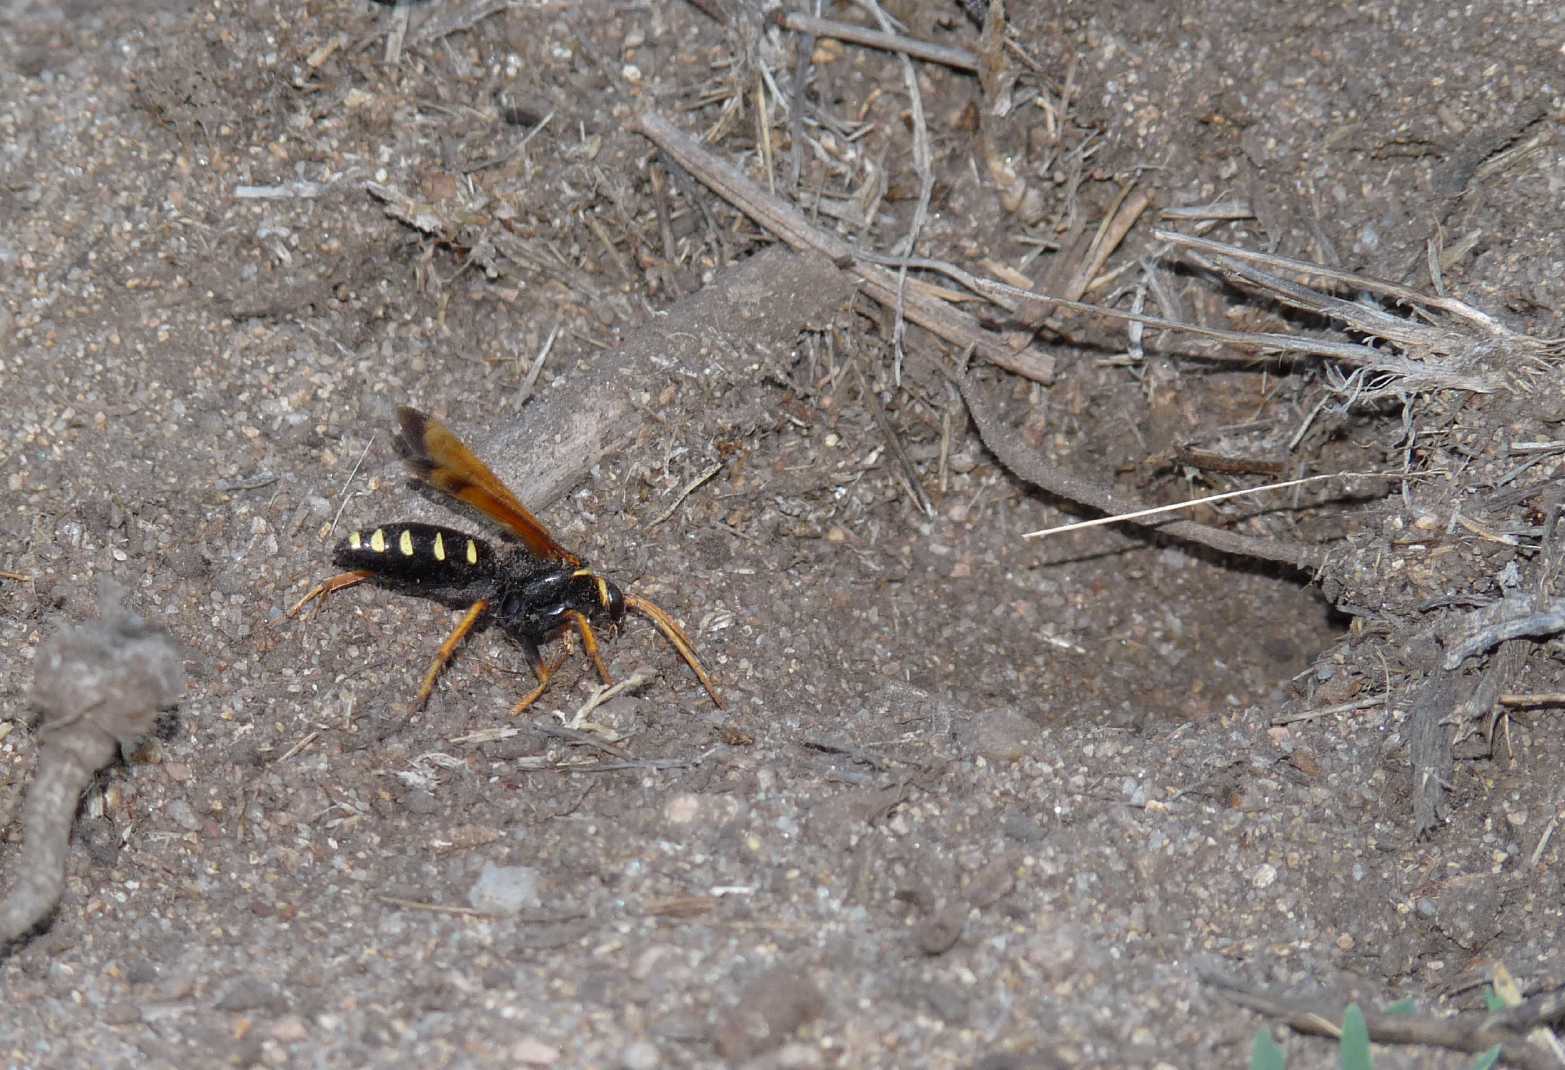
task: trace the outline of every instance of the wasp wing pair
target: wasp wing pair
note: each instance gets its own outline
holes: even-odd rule
[[[563,548],[493,472],[443,422],[409,407],[400,407],[397,451],[414,476],[495,520],[520,540],[520,544],[494,545],[457,529],[408,522],[353,532],[335,549],[334,562],[347,570],[320,583],[290,610],[290,617],[330,593],[368,580],[467,609],[465,614],[438,651],[423,680],[415,704],[421,708],[429,699],[438,677],[464,638],[486,617],[492,618],[521,648],[538,682],[511,710],[515,716],[541,697],[563,657],[549,664],[542,659],[539,646],[573,626],[604,684],[613,682],[600,654],[593,621],[616,627],[629,610],[649,619],[689,666],[716,705],[723,704],[684,632],[667,612],[645,599],[623,593],[612,581],[590,569],[579,556]]]

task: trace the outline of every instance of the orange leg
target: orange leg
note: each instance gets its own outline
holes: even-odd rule
[[[569,653],[563,653],[550,663],[545,663],[538,656],[535,648],[530,653],[529,660],[533,661],[533,669],[538,679],[537,685],[517,702],[510,712],[513,717],[522,713],[543,695],[554,673],[566,659]]]
[[[599,645],[588,618],[582,613],[572,610],[567,615],[574,621],[581,636],[585,652],[592,661],[599,676],[604,685],[609,686],[614,682],[601,657]]]
[[[415,708],[420,710],[425,704],[432,693],[438,675],[453,656],[458,645],[472,630],[489,605],[487,600],[479,599],[468,610],[462,619],[440,648],[424,679],[416,699]]]
[[[624,599],[627,610],[633,610],[650,619],[691,668],[717,707],[722,708],[723,704],[712,681],[699,662],[687,637],[668,613],[649,601],[627,594]]]
[[[296,617],[305,606],[316,600],[323,600],[327,594],[358,584],[371,577],[373,573],[368,570],[357,570],[339,574],[322,581],[289,610],[287,616],[291,618]]]

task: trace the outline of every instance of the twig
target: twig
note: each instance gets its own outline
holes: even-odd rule
[[[10,580],[16,582],[31,582],[31,577],[25,574],[9,571],[0,570],[0,579]]]
[[[775,17],[778,25],[798,33],[832,38],[866,46],[901,53],[906,56],[930,61],[961,70],[977,71],[977,56],[966,49],[934,44],[891,32],[878,32],[854,24],[783,11]]]
[[[1434,297],[1398,284],[1306,261],[1260,252],[1174,231],[1154,229],[1152,237],[1179,246],[1213,254],[1221,257],[1248,261],[1281,270],[1334,281],[1355,290],[1366,290],[1386,295],[1403,304],[1426,307],[1450,313],[1497,332],[1512,333],[1497,321],[1479,310],[1456,299]],[[1386,314],[1386,319],[1398,324],[1406,322]]]
[[[1151,203],[1151,196],[1144,191],[1137,191],[1132,196],[1130,185],[1122,189],[1072,272],[1064,280],[1061,297],[1069,301],[1078,301],[1087,291],[1109,257]],[[1046,324],[1057,300],[1038,293],[1021,307],[1020,314],[1023,321],[1035,326]]]
[[[671,267],[678,263],[678,248],[672,231],[672,212],[669,204],[666,172],[660,163],[654,163],[648,170],[648,179],[652,190],[660,240],[664,258]]]
[[[895,306],[897,291],[895,278],[878,268],[855,260],[868,260],[845,241],[814,226],[797,208],[767,193],[697,141],[655,112],[644,112],[631,121],[628,128],[642,134],[711,189],[795,249],[819,251],[857,276],[872,299],[888,306]],[[1030,379],[1046,382],[1053,378],[1053,359],[1030,346],[1015,349],[1007,340],[984,329],[976,319],[911,287],[906,294],[907,318],[960,347],[973,346],[986,360]]]
[[[1388,699],[1386,695],[1373,695],[1318,709],[1276,717],[1269,722],[1273,726],[1283,726],[1308,720],[1370,708],[1385,704]]]
[[[1206,205],[1179,206],[1164,209],[1159,212],[1161,218],[1194,221],[1219,220],[1245,220],[1254,218],[1254,212],[1248,202],[1240,201],[1218,202]]]
[[[277,763],[285,762],[304,750],[320,736],[320,731],[316,730],[309,733],[299,740],[277,759]]]
[[[278,200],[293,199],[309,199],[324,195],[331,187],[326,184],[304,180],[297,180],[289,183],[267,186],[239,185],[234,188],[233,195],[236,199]]]
[[[792,86],[792,99],[789,111],[790,134],[789,165],[787,188],[790,195],[797,197],[802,170],[804,139],[804,95],[809,80],[813,59],[815,37],[807,32],[801,32],[797,44],[797,55]],[[814,7],[817,17],[820,13],[822,0],[815,0]]]
[[[1547,706],[1556,706],[1565,705],[1565,692],[1540,692],[1536,693],[1502,693],[1497,700],[1500,705],[1522,707]]]
[[[768,189],[771,195],[776,196],[776,181],[775,162],[765,88],[766,82],[758,75],[755,88],[755,119],[757,126],[758,141],[761,146],[762,165],[767,177]]]

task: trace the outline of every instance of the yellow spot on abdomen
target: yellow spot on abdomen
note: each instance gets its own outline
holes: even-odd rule
[[[466,547],[466,560],[471,565],[476,565],[478,562],[478,550],[476,544],[472,539],[468,539]]]
[[[410,530],[404,529],[401,534],[398,541],[399,549],[404,556],[411,556],[414,554],[414,547],[412,534]]]
[[[442,533],[436,532],[433,545],[435,558],[440,561],[445,561],[445,553]]]
[[[349,534],[348,540],[350,548],[354,550],[358,550],[362,548],[362,536],[360,531],[354,531]]]
[[[383,529],[376,529],[372,534],[370,538],[370,546],[373,551],[378,552],[384,552],[386,547],[386,541]]]

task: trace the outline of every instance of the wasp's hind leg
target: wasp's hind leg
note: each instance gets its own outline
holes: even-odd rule
[[[422,709],[433,691],[438,675],[449,662],[463,639],[470,633],[490,604],[486,599],[479,599],[469,609],[453,631],[444,642],[427,672],[415,701],[415,709]]]
[[[354,570],[336,575],[321,582],[294,605],[287,613],[288,618],[296,617],[304,607],[313,601],[322,600],[330,593],[358,584],[375,574],[369,570]]]

